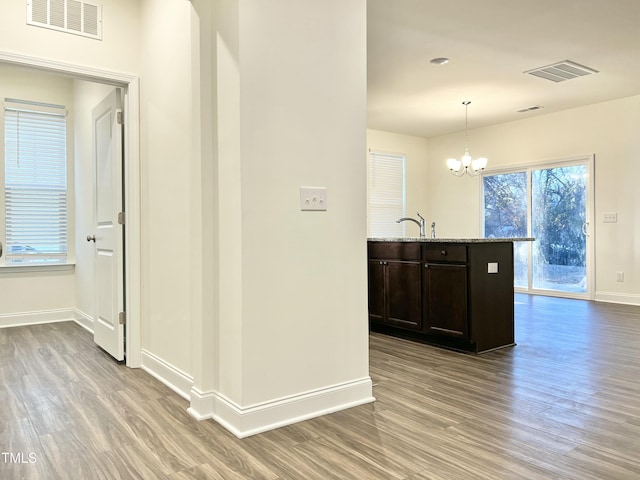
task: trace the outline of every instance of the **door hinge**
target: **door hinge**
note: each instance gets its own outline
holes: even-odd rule
[[[118,316],[118,320],[120,325],[125,325],[126,323],[126,312],[122,311],[124,312],[120,312]]]
[[[123,225],[125,224],[125,212],[119,212],[118,215],[118,224]]]
[[[117,111],[116,116],[116,120],[119,125],[123,125],[124,123],[124,115],[123,111]]]

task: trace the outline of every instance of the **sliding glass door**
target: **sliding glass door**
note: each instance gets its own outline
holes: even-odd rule
[[[591,243],[589,230],[591,210],[590,206],[593,159],[589,157],[559,164],[537,166],[483,176],[483,216],[485,237],[535,237],[535,242],[516,242],[514,250],[515,272],[514,286],[517,290],[576,297],[590,298]]]

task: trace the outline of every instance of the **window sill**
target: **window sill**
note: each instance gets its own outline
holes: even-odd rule
[[[0,265],[0,274],[7,273],[31,273],[44,272],[67,271],[73,271],[75,268],[75,263],[68,263],[62,264],[34,264],[12,265],[6,265],[4,264]]]

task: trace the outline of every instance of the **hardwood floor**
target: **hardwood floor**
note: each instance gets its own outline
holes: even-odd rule
[[[475,357],[376,334],[371,335],[370,361],[377,402],[239,440],[212,421],[196,422],[186,412],[188,403],[141,370],[129,369],[114,362],[95,346],[90,335],[73,322],[0,329],[0,478],[5,479],[302,479],[444,479],[640,479],[640,308],[517,294],[516,299],[516,346]]]

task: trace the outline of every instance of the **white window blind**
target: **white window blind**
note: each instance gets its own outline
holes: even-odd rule
[[[66,168],[66,113],[64,107],[5,100],[5,151],[4,159],[5,181],[4,189],[5,201],[5,252],[6,264],[65,263],[67,255],[67,191]]]
[[[404,237],[404,222],[398,225],[397,220],[405,215],[405,159],[404,155],[376,152],[369,152],[368,168],[368,237],[372,238],[383,237]]]

